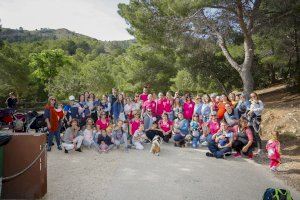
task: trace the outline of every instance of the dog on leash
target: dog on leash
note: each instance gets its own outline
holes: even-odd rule
[[[160,151],[160,147],[162,140],[160,136],[156,135],[153,139],[152,141],[152,145],[150,151],[150,153],[152,153],[158,156],[159,156]]]

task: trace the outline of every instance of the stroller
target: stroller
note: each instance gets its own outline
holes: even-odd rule
[[[15,110],[11,109],[0,109],[0,123],[1,127],[4,126],[8,126],[8,128],[13,129],[14,132],[21,132],[25,131],[26,115],[23,113],[16,113]]]
[[[26,126],[26,132],[28,132],[30,130],[35,130],[37,132],[45,132],[47,131],[47,127],[43,114],[40,114],[35,111],[29,111],[26,116],[26,123],[25,128]]]

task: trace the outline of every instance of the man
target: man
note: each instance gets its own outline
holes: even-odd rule
[[[79,129],[78,123],[76,119],[72,119],[71,123],[71,127],[67,128],[67,129],[63,137],[63,141],[62,146],[64,147],[65,151],[65,153],[68,153],[70,150],[75,149],[75,151],[82,152],[81,150],[81,146],[83,139],[83,135],[82,137],[79,133],[80,127]]]
[[[108,99],[111,106],[110,115],[113,115],[113,109],[112,109],[114,104],[117,99],[117,89],[116,88],[112,88],[112,94],[109,95]]]
[[[232,132],[228,130],[228,124],[223,120],[221,123],[221,128],[219,132],[213,135],[211,139],[208,143],[208,148],[210,152],[207,152],[206,155],[207,157],[224,158],[225,155],[231,152],[231,149],[233,141],[233,134]]]
[[[16,109],[16,106],[18,101],[16,97],[14,92],[10,92],[9,95],[8,99],[6,100],[7,108],[14,109]]]

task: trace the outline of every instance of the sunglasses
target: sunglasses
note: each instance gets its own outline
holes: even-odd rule
[[[56,99],[51,99],[51,101],[56,101]]]

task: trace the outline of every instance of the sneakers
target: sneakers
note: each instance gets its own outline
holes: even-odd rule
[[[278,171],[276,166],[274,166],[269,169],[273,172],[277,172]]]
[[[56,147],[59,149],[57,150],[62,150],[62,147],[60,146]]]
[[[214,157],[214,156],[211,152],[207,152],[206,155],[208,157]]]
[[[67,151],[65,148],[64,153],[69,153],[68,150]]]
[[[240,153],[236,153],[232,155],[236,158],[241,158],[242,157]]]

